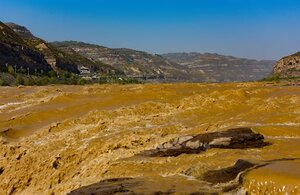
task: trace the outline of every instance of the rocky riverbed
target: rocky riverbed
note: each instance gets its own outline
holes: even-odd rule
[[[299,86],[282,83],[229,83],[225,84],[189,84],[123,85],[63,86],[33,87],[0,87],[0,130],[1,134],[0,183],[0,194],[111,194],[115,193],[134,194],[163,194],[244,193],[255,194],[267,193],[280,194],[300,194],[300,90]]]

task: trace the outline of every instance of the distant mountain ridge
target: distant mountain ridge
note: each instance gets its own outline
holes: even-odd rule
[[[272,71],[274,61],[265,60],[261,61],[243,58],[238,58],[231,56],[226,56],[214,53],[172,53],[159,55],[125,48],[110,48],[98,45],[74,41],[55,42],[49,43],[33,35],[26,27],[12,23],[0,23],[0,66],[4,68],[8,64],[17,66],[17,69],[23,68],[28,69],[30,73],[39,72],[48,72],[52,70],[59,73],[64,71],[79,74],[79,68],[83,66],[89,69],[94,73],[109,75],[122,75],[142,79],[149,81],[170,82],[223,82],[259,80],[269,75]]]
[[[273,66],[276,61],[268,60],[264,60],[260,61],[251,59],[232,57],[234,56],[227,56],[214,53],[205,53],[203,54],[195,52],[189,53],[173,53],[163,54],[162,56],[179,64],[189,69],[196,71],[202,71],[206,76],[208,81],[214,81],[218,82],[229,81],[244,81],[259,80],[266,77],[271,74]]]
[[[67,41],[63,42],[53,42],[52,44],[66,52],[73,50],[83,56],[95,62],[98,61],[108,64],[117,69],[123,72],[130,77],[135,77],[156,80],[179,81],[185,81],[190,80],[190,73],[180,65],[162,57],[162,56],[154,54],[150,54],[146,52],[123,48],[119,48],[115,49],[97,45],[80,42],[72,41]],[[200,79],[202,75],[198,75]]]

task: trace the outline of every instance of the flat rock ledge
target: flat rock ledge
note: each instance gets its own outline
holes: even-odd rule
[[[270,144],[264,141],[264,136],[260,134],[255,132],[250,128],[236,128],[234,129],[230,129],[226,131],[208,133],[204,134],[200,134],[192,136],[182,136],[160,145],[155,149],[142,152],[140,155],[154,157],[164,157],[173,156],[175,157],[181,154],[197,154],[201,152],[205,151],[211,148],[238,149],[257,148],[261,148]]]

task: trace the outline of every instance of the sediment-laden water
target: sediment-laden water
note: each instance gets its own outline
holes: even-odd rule
[[[60,194],[86,192],[97,189],[99,193],[109,192],[150,194],[159,192],[164,193],[190,194],[198,192],[209,193],[242,193],[259,194],[263,193],[284,194],[300,194],[300,87],[268,83],[232,83],[230,84],[169,84],[72,86],[24,87],[19,88],[7,87],[0,87],[0,130],[1,134],[0,183],[0,194]],[[212,147],[219,143],[228,146],[233,137],[219,137],[209,143],[196,142],[198,147],[191,152],[184,150],[175,155],[142,155],[148,151],[164,150],[169,147],[179,149],[178,145],[172,145],[173,141],[195,149],[195,140],[188,144],[188,140],[197,136],[203,140],[212,132],[221,132],[246,126],[266,144],[248,147]],[[236,140],[243,139],[237,136]]]

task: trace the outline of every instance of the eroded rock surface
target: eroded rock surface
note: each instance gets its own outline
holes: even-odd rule
[[[192,136],[183,136],[162,144],[157,147],[156,149],[147,151],[141,154],[148,156],[162,156],[160,157],[169,156],[177,156],[184,153],[189,154],[199,153],[206,150],[210,148],[222,148],[235,149],[256,148],[260,148],[265,146],[270,143],[264,142],[264,136],[258,133],[253,132],[251,128],[237,128],[235,129],[230,129],[226,131],[209,133]]]
[[[277,63],[274,68],[273,73],[273,75],[278,75],[282,77],[299,77],[300,75],[300,52],[294,54],[283,58],[279,61]]]

